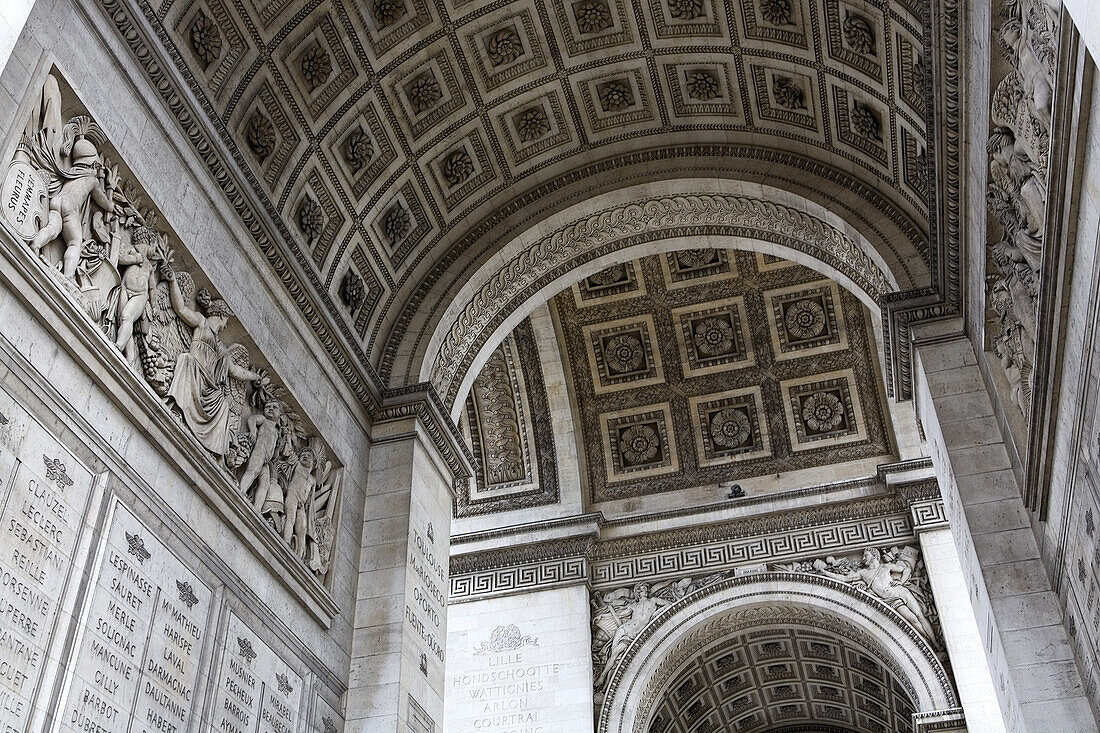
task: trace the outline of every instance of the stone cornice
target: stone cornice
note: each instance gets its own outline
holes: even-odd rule
[[[453,574],[467,574],[492,569],[558,560],[569,557],[591,557],[596,540],[592,537],[570,537],[536,543],[509,547],[494,551],[452,557],[449,571]]]
[[[600,586],[629,584],[637,577],[655,578],[705,573],[780,559],[797,559],[871,546],[889,545],[913,540],[915,530],[935,529],[934,512],[928,508],[939,503],[939,489],[934,477],[892,483],[882,494],[706,524],[603,540],[598,538],[601,527],[652,520],[653,515],[629,520],[605,520],[601,512],[461,535],[456,546],[518,539],[523,544],[468,551],[451,557],[452,594],[457,601],[536,589],[540,578],[553,577]],[[927,468],[927,458],[880,466],[879,475],[868,480],[874,482],[894,474]],[[523,542],[524,538],[551,533],[557,536]]]
[[[387,392],[374,416],[374,435],[385,431],[385,423],[414,418],[419,422],[456,480],[466,480],[474,476],[473,457],[468,447],[444,409],[436,392],[430,383],[422,383]]]
[[[907,506],[900,497],[887,495],[865,499],[803,508],[791,511],[783,511],[707,525],[688,527],[656,533],[606,541],[599,545],[596,556],[598,560],[613,559],[673,548],[682,548],[709,545],[719,541],[770,534],[837,523],[906,513]]]
[[[935,731],[966,731],[966,724],[964,710],[960,707],[943,710],[919,712],[913,715],[914,730],[918,733],[931,733]]]

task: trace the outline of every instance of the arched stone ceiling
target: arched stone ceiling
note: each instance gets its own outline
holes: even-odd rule
[[[368,376],[389,381],[387,357],[400,346],[409,313],[459,287],[474,264],[489,257],[511,233],[567,203],[633,181],[697,175],[764,182],[797,192],[849,218],[882,247],[894,276],[904,288],[929,285],[930,119],[931,111],[929,5],[921,0],[499,0],[195,0],[102,0],[121,31],[120,4],[133,1],[190,89],[263,211],[276,218],[280,246],[289,248],[326,316],[362,356]]]
[[[895,690],[919,712],[956,707],[957,698],[948,675],[937,656],[899,616],[865,594],[831,579],[794,573],[755,573],[719,581],[695,591],[650,622],[637,636],[613,670],[599,714],[598,733],[647,733],[670,691],[675,692],[678,679],[701,660],[710,665],[712,678],[730,682],[737,669],[755,665],[744,653],[727,668],[715,668],[720,655],[707,653],[731,639],[748,642],[802,629],[824,642],[831,636],[835,664],[864,666],[851,650],[873,661],[879,677],[891,690],[884,690],[885,708],[897,709],[888,696]],[[762,654],[802,664],[827,653],[798,646],[794,634],[786,636],[789,644],[758,650]],[[862,721],[823,716],[824,720],[804,717],[801,722],[833,725],[844,730],[863,732]],[[721,691],[699,685],[699,691],[708,690],[715,705],[735,702],[742,689],[738,683],[726,698]],[[773,719],[755,722],[754,728],[772,733],[799,722]],[[767,687],[780,680],[757,679],[769,672],[766,664],[753,670],[752,688]],[[804,679],[822,681],[826,674],[811,669]],[[791,668],[782,675],[794,681],[801,673]],[[772,713],[770,700],[757,698],[753,706],[767,706]],[[819,699],[813,690],[807,690],[806,700]],[[857,708],[859,699],[849,696]],[[724,730],[739,730],[735,725]],[[804,714],[811,715],[806,704]]]
[[[842,464],[829,474],[837,477],[871,472],[873,463],[895,460],[869,315],[856,297],[833,281],[801,265],[763,253],[717,249],[671,251],[618,264],[580,280],[548,303],[555,325],[543,350],[564,361],[564,386],[572,417],[552,425],[540,356],[529,319],[520,323],[490,355],[465,400],[461,428],[473,451],[476,475],[471,487],[460,490],[455,513],[459,517],[544,505],[558,500],[555,446],[560,440],[576,444],[586,505],[609,511],[612,502]]]
[[[912,730],[911,715],[916,710],[899,678],[877,660],[876,652],[826,629],[784,624],[764,625],[712,643],[678,671],[663,690],[644,731],[648,733],[724,733],[728,731],[760,733],[782,733],[786,731],[844,731],[852,733],[904,733]]]

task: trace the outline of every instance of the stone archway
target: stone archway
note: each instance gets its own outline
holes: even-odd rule
[[[648,730],[673,686],[684,687],[685,671],[703,653],[719,654],[722,644],[757,631],[780,628],[834,640],[832,644],[822,641],[835,658],[874,670],[879,680],[897,686],[896,698],[882,692],[881,699],[907,701],[913,711],[923,713],[957,707],[957,697],[942,663],[925,641],[895,612],[876,599],[829,578],[787,573],[762,573],[721,581],[691,594],[652,621],[632,643],[612,673],[598,718],[596,733],[641,733]],[[783,664],[794,664],[811,658],[814,653],[790,647]],[[855,721],[842,719],[840,712],[833,722],[849,728]],[[807,676],[790,670],[792,686]],[[787,636],[791,645],[799,643],[794,636]],[[843,705],[828,706],[842,712]],[[808,704],[803,713],[811,714]]]
[[[440,316],[432,333],[409,358],[419,363],[419,380],[430,380],[453,412],[458,407],[485,359],[505,335],[539,303],[579,279],[612,265],[653,252],[703,247],[741,248],[773,254],[822,272],[855,293],[874,314],[898,284],[877,249],[853,227],[833,213],[808,200],[779,189],[736,181],[691,181],[691,187],[674,194],[675,186],[636,186],[598,197],[539,223],[509,243],[500,254],[473,274]]]

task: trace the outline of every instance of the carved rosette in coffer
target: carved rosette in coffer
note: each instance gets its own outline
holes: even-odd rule
[[[32,279],[46,296],[68,302],[101,333],[108,364],[118,363],[121,376],[141,381],[143,394],[166,414],[163,423],[190,436],[194,459],[215,469],[207,473],[240,515],[276,545],[283,542],[316,579],[325,584],[333,556],[342,469],[240,325],[235,323],[232,306],[217,295],[180,240],[145,196],[100,127],[57,72],[45,77],[3,181],[0,220],[22,242],[21,251],[39,264]]]

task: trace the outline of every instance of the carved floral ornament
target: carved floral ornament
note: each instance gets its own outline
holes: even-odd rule
[[[515,118],[515,123],[520,140],[524,143],[530,143],[540,139],[550,132],[551,126],[544,109],[540,106],[536,106],[527,109],[519,113]]]
[[[691,72],[687,75],[685,87],[690,98],[699,101],[710,101],[721,95],[721,85],[716,75],[709,70],[697,70]]]
[[[612,27],[612,17],[610,8],[605,0],[583,0],[574,6],[575,17],[578,29],[583,34],[593,34],[601,32]]]
[[[358,172],[367,166],[373,158],[375,153],[374,145],[368,133],[358,128],[346,138],[343,149],[344,153],[344,158],[353,172]]]
[[[516,61],[525,53],[522,41],[514,26],[508,26],[491,34],[485,41],[486,52],[492,65],[496,67]]]
[[[56,286],[108,340],[136,377],[146,384],[236,490],[238,501],[253,507],[258,518],[320,579],[325,579],[333,557],[336,515],[342,474],[322,440],[304,423],[286,388],[254,360],[247,345],[223,341],[225,328],[235,316],[229,305],[195,280],[206,279],[174,264],[182,244],[171,233],[157,228],[157,213],[144,200],[134,180],[104,154],[109,141],[94,120],[81,114],[63,122],[60,111],[80,104],[63,97],[56,77],[46,79],[4,181],[4,203],[0,209],[6,224],[25,241],[28,250]],[[299,214],[303,230],[313,229],[312,199],[306,197]]]
[[[195,16],[189,28],[189,39],[191,47],[196,56],[203,62],[204,66],[211,64],[220,56],[223,46],[223,38],[221,32],[214,21],[200,11]]]
[[[778,75],[773,78],[773,94],[777,104],[788,110],[806,110],[805,94],[801,86],[790,77]]]
[[[719,194],[696,194],[645,200],[614,207],[567,225],[527,247],[505,263],[481,285],[457,314],[441,343],[429,376],[448,403],[453,403],[460,385],[459,372],[469,368],[479,347],[495,327],[538,286],[599,255],[687,228],[696,233],[709,229],[780,243],[800,249],[836,268],[877,300],[891,289],[885,275],[856,242],[835,227],[804,212],[775,203],[749,197]]]
[[[667,0],[670,13],[672,17],[678,20],[694,20],[705,16],[705,13],[703,0]]]

